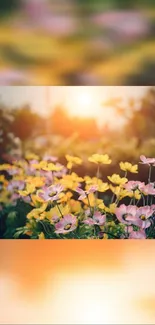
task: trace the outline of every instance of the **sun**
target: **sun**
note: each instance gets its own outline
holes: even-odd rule
[[[91,92],[91,88],[83,87],[83,90],[80,86],[78,90],[77,88],[76,91],[72,90],[72,92],[71,92],[68,100],[67,103],[68,110],[70,115],[85,118],[93,118],[91,117],[97,118],[97,113],[98,113],[97,109],[98,99],[97,94],[96,94],[93,92]]]

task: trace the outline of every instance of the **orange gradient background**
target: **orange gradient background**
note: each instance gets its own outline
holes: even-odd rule
[[[155,253],[155,243],[151,240],[145,241],[133,240],[129,241],[119,240],[95,240],[79,240],[49,240],[33,241],[1,240],[0,245],[0,304],[1,308],[0,319],[1,324],[98,324],[155,324],[155,261],[154,257]]]

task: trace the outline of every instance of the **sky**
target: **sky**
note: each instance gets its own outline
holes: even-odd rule
[[[149,87],[141,86],[142,87],[130,86],[80,86],[53,86],[49,87],[45,86],[0,86],[0,100],[11,107],[17,106],[18,107],[26,103],[30,104],[34,111],[38,112],[42,115],[45,115],[59,105],[63,105],[68,111],[72,116],[89,117],[95,117],[98,122],[102,124],[104,121],[105,123],[109,122],[114,125],[116,122],[116,117],[114,111],[112,107],[106,107],[103,103],[107,101],[111,97],[121,97],[125,103],[129,98],[141,98],[145,94]],[[121,118],[116,124],[121,123]]]

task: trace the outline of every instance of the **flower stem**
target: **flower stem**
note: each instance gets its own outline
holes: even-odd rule
[[[90,202],[88,193],[87,195],[88,203],[90,210],[92,217],[93,215],[93,214]]]
[[[127,175],[127,171],[125,171],[125,174],[124,176],[126,179]]]
[[[111,200],[111,205],[113,203],[115,198],[115,194],[113,193]]]
[[[148,180],[148,184],[152,183],[151,182],[151,164],[149,167],[149,173]],[[147,206],[149,203],[149,194],[147,197]]]
[[[56,205],[58,209],[61,216],[62,218],[63,216],[63,215],[60,208],[58,203],[56,203]]]
[[[151,173],[152,169],[151,171],[151,165],[149,166],[149,170],[148,183],[152,182],[151,181]]]

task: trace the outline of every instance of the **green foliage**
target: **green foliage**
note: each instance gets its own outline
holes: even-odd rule
[[[30,212],[32,208],[27,204],[19,200],[18,200],[16,206],[12,206],[10,205],[4,208],[3,215],[4,224],[5,224],[3,237],[7,239],[8,238],[14,238],[15,232],[16,234],[16,229],[17,229],[24,226],[26,222],[26,214]],[[22,230],[21,233],[18,233],[18,236],[22,234]]]
[[[0,15],[4,15],[8,14],[13,11],[16,10],[19,5],[20,1],[21,0],[1,0],[0,3]]]

